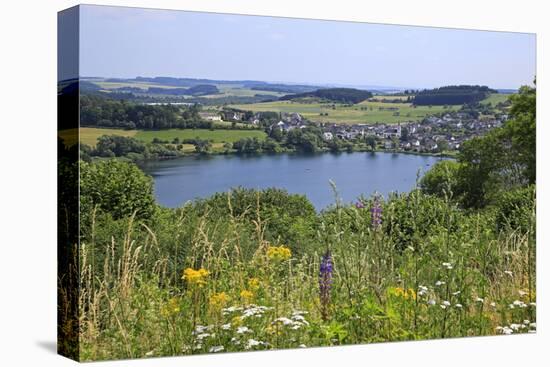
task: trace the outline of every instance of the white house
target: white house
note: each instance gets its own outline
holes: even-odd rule
[[[199,115],[202,119],[210,121],[220,121],[222,120],[220,115],[216,113],[204,112],[199,112]]]
[[[332,140],[333,138],[333,134],[330,132],[324,132],[323,135],[323,140],[328,141]]]

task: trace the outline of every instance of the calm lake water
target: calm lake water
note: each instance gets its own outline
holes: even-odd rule
[[[319,211],[334,202],[334,197],[329,180],[336,184],[341,199],[346,203],[352,202],[362,194],[368,196],[375,192],[385,195],[393,191],[404,192],[409,191],[414,187],[418,170],[422,174],[441,158],[405,154],[356,152],[336,154],[327,153],[310,155],[300,154],[259,155],[255,156],[224,155],[184,157],[179,159],[149,162],[143,165],[142,169],[154,178],[156,200],[162,205],[169,207],[178,207],[190,199],[207,197],[216,192],[227,192],[230,188],[239,186],[258,189],[273,187],[282,188],[291,193],[305,194]]]

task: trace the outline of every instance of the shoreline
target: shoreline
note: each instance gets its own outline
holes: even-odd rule
[[[333,152],[329,150],[322,150],[315,152],[307,152],[296,150],[286,150],[278,152],[256,152],[250,153],[228,152],[219,152],[199,153],[193,152],[175,156],[171,156],[143,159],[132,160],[126,157],[116,157],[116,159],[127,159],[137,164],[157,161],[172,160],[187,157],[214,156],[223,155],[248,156],[262,156],[266,155],[269,156],[285,154],[300,154],[313,155],[330,153],[331,154],[336,154],[369,153],[374,154],[378,153],[397,154],[402,154],[443,158],[456,159],[456,154],[442,153],[416,152],[406,151],[384,150],[379,149],[377,150],[356,150],[350,151],[344,150],[337,152]]]

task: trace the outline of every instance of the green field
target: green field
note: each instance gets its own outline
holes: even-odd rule
[[[255,137],[263,140],[266,136],[265,132],[258,130],[218,130],[196,129],[168,129],[170,130],[150,131],[146,131],[142,130],[138,131],[135,137],[140,140],[147,142],[151,142],[155,137],[164,140],[172,140],[177,137],[181,140],[188,139],[198,138],[206,140],[211,140],[215,143],[234,142],[242,138]]]
[[[365,101],[355,105],[351,106],[340,104],[335,104],[335,109],[333,109],[332,104],[315,102],[309,103],[286,101],[276,101],[274,102],[268,102],[252,104],[232,105],[232,107],[244,110],[250,110],[255,112],[266,111],[283,112],[290,113],[294,112],[299,113],[312,121],[321,122],[329,122],[349,124],[364,123],[394,123],[410,121],[418,121],[431,114],[442,112],[448,110],[441,106],[419,106],[415,108],[411,104],[401,103],[390,103]],[[397,108],[397,111],[391,111],[386,109],[389,108]],[[458,109],[458,106],[452,106],[449,110]],[[378,110],[383,107],[386,110]],[[399,112],[398,116],[395,112]]]
[[[494,93],[480,103],[489,104],[490,104],[494,107],[497,104],[502,102],[506,102],[512,94],[505,94]]]
[[[266,136],[265,132],[258,130],[218,130],[196,129],[173,129],[156,131],[112,129],[84,127],[80,129],[80,137],[81,143],[91,146],[95,146],[99,137],[103,135],[117,135],[130,137],[134,137],[145,142],[151,142],[155,137],[164,140],[172,141],[177,136],[180,140],[197,138],[213,141],[215,147],[220,146],[227,142],[231,143],[243,138],[254,137],[263,140]],[[76,129],[66,130],[60,133],[61,137],[67,141],[68,145],[73,145],[76,141]]]
[[[94,147],[96,144],[99,137],[103,135],[117,135],[122,136],[131,137],[136,136],[137,130],[110,129],[102,128],[84,128],[86,127],[80,129],[80,143],[88,145]],[[76,144],[78,140],[78,129],[71,129],[67,130],[63,130],[59,132],[59,136],[63,139],[66,145],[70,146]]]
[[[367,100],[352,106],[341,104],[334,104],[335,108],[333,110],[333,104],[314,101],[310,103],[289,101],[279,101],[250,104],[232,105],[231,107],[243,110],[248,110],[256,112],[264,112],[268,111],[288,113],[299,113],[310,120],[318,122],[329,122],[346,124],[369,123],[393,123],[413,121],[419,121],[427,116],[446,111],[458,110],[460,106],[451,106],[447,108],[444,106],[419,106],[415,107],[411,104],[407,103],[397,103],[375,102]],[[491,103],[494,107],[497,103],[506,101],[510,95],[508,94],[492,94],[481,103]],[[376,96],[372,98],[379,99],[401,98],[393,96]],[[386,108],[396,108],[399,110],[389,110]]]
[[[406,101],[408,97],[409,96],[403,95],[375,95],[371,98],[373,99],[380,100],[399,100]]]
[[[248,88],[244,88],[241,84],[214,84],[219,90],[221,94],[209,95],[205,97],[218,98],[227,96],[248,97],[252,97],[257,94],[266,95],[272,95],[278,97],[285,95],[286,94],[272,91],[253,90]]]

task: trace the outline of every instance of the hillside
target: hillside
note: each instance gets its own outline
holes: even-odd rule
[[[291,100],[307,98],[318,98],[335,102],[356,104],[372,97],[372,93],[368,91],[351,88],[327,88],[325,89],[319,89],[315,91],[286,95],[281,97],[280,100]]]
[[[477,85],[473,86],[467,85],[461,85],[457,86],[446,86],[438,88],[420,91],[415,96],[412,103],[419,106],[424,105],[458,105],[478,102],[488,97],[492,93],[498,93],[497,91],[485,86],[481,86]]]
[[[152,94],[175,95],[182,95],[199,96],[217,94],[219,93],[219,89],[215,85],[201,84],[186,88],[172,88],[154,87],[150,87],[147,89],[147,93]],[[135,90],[132,92],[139,92],[139,90]],[[128,88],[127,86],[122,88]],[[138,89],[137,87],[133,89]],[[117,89],[120,91],[122,89]]]

